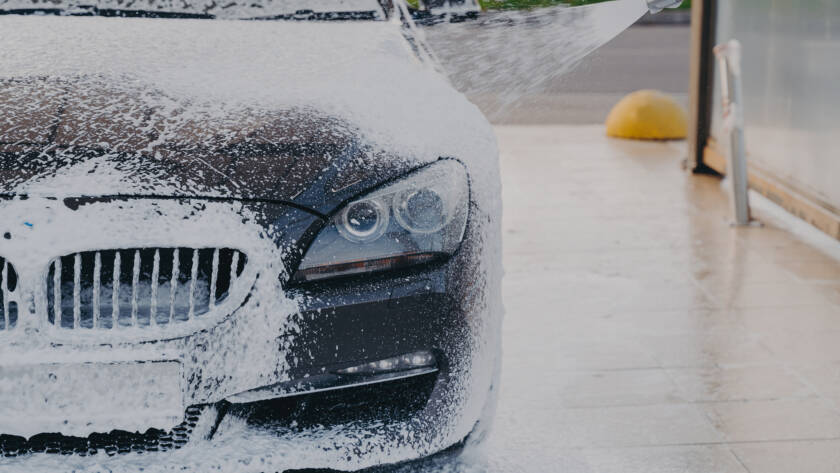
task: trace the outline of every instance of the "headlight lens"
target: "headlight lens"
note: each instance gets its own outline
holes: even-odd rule
[[[443,198],[433,189],[427,188],[409,190],[396,195],[394,202],[394,213],[402,227],[414,233],[434,233],[444,227],[449,217]]]
[[[345,275],[397,268],[452,255],[463,238],[468,214],[469,190],[466,172],[463,165],[454,160],[443,160],[419,170],[398,181],[348,204],[338,211],[328,226],[321,231],[307,252],[293,280],[298,281],[310,281]]]

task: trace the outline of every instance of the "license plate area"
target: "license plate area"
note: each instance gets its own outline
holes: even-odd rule
[[[0,433],[28,437],[41,433],[58,433],[69,436],[86,436],[95,432],[109,432],[116,429],[132,432],[143,432],[150,428],[167,430],[182,422],[184,409],[181,386],[181,364],[173,361],[162,362],[25,364],[0,367]]]

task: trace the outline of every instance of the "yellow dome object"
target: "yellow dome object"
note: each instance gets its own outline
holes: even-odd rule
[[[644,140],[670,140],[685,139],[687,135],[688,123],[687,114],[683,107],[670,96],[661,92],[652,90],[642,90],[633,93],[622,99],[611,111],[606,121],[607,135],[611,137]]]

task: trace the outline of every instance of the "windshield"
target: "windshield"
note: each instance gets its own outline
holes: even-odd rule
[[[213,0],[18,0],[0,0],[0,14],[41,14],[99,16],[123,16],[228,19],[301,20],[384,20],[388,14],[383,5],[391,3],[387,0],[235,0],[220,2]]]

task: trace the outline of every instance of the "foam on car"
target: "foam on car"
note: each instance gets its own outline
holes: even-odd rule
[[[445,421],[434,438],[423,437],[425,417],[396,422],[360,422],[279,432],[258,431],[230,416],[211,440],[198,439],[164,458],[130,453],[123,458],[39,455],[3,461],[16,471],[136,471],[139,467],[166,470],[187,465],[201,472],[216,468],[230,471],[330,467],[344,470],[417,458],[463,440],[486,410],[488,390],[497,371],[501,315],[501,203],[497,147],[493,132],[483,115],[432,68],[417,61],[398,26],[388,22],[331,24],[71,17],[0,16],[3,48],[0,57],[0,95],[10,82],[45,77],[58,82],[100,86],[128,100],[99,103],[87,100],[71,103],[84,118],[116,113],[125,120],[105,130],[79,123],[74,139],[98,144],[102,157],[74,165],[72,152],[43,155],[62,162],[53,171],[16,184],[3,192],[30,194],[28,199],[0,200],[3,221],[59,225],[87,235],[83,249],[71,235],[43,234],[13,250],[7,240],[0,243],[19,268],[62,254],[113,247],[111,225],[134,249],[155,240],[161,246],[176,238],[183,247],[201,247],[212,234],[215,245],[240,249],[264,274],[281,274],[284,248],[278,248],[253,211],[235,202],[209,206],[197,212],[177,201],[158,201],[119,206],[87,206],[75,211],[62,205],[61,197],[109,193],[158,195],[187,190],[214,191],[202,182],[203,174],[224,172],[202,157],[189,161],[197,176],[179,181],[159,170],[145,176],[141,166],[120,167],[117,153],[154,150],[160,143],[177,142],[190,129],[197,143],[231,144],[240,132],[230,117],[287,110],[309,110],[348,124],[370,150],[370,159],[398,159],[408,168],[455,156],[469,169],[473,228],[480,245],[461,250],[476,252],[481,265],[475,272],[476,300],[470,301],[472,330],[480,336],[463,344],[464,356],[451,361],[452,379],[463,379],[434,409]],[[203,335],[203,349],[189,365],[196,382],[207,382],[209,392],[235,392],[288,379],[288,365],[283,355],[289,338],[266,337],[264,333],[294,333],[294,317],[300,302],[284,292],[277,277],[257,278],[253,296],[260,306],[245,319],[230,318],[224,338],[211,331]],[[8,102],[0,99],[0,127],[40,141],[55,131],[56,121],[35,119],[53,113],[54,102],[34,100],[42,109],[10,112]],[[4,362],[38,352],[37,339],[0,347]],[[126,126],[146,131],[150,140],[139,145],[119,130]],[[27,146],[30,140],[2,140],[10,157],[14,146]],[[203,378],[203,373],[236,373],[234,377]],[[147,122],[148,111],[161,112],[159,121]],[[37,432],[37,427],[20,418],[18,424]],[[63,360],[73,360],[73,350],[63,350]],[[130,385],[136,380],[119,378],[112,381]],[[103,361],[113,359],[114,351],[102,355]],[[164,157],[151,152],[150,163]],[[84,336],[73,330],[66,337]],[[66,90],[55,91],[67,100]]]

